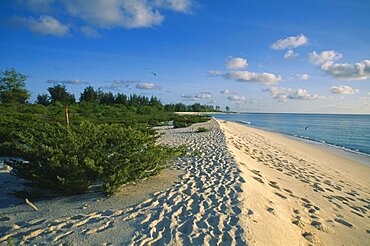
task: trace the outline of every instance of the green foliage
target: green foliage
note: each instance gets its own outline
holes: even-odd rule
[[[67,93],[66,86],[64,85],[59,85],[59,84],[52,87],[49,87],[48,90],[50,97],[52,103],[59,102],[63,104],[71,104],[75,103],[75,96],[72,94],[68,92]]]
[[[39,94],[37,97],[36,104],[40,104],[46,106],[48,106],[50,103],[50,99],[48,95],[46,94]]]
[[[0,102],[5,103],[20,103],[24,104],[30,97],[30,93],[25,87],[25,82],[27,78],[28,77],[18,72],[13,68],[5,70],[5,71],[0,73]]]
[[[207,128],[203,127],[199,127],[197,130],[197,132],[207,132],[210,130]]]
[[[22,158],[28,162],[13,160],[6,163],[14,168],[15,175],[30,181],[37,187],[51,188],[65,194],[80,194],[85,192],[91,184],[99,180],[104,183],[103,188],[105,192],[112,193],[125,183],[158,173],[163,167],[165,163],[181,153],[174,149],[156,144],[157,136],[150,133],[129,127],[125,127],[115,124],[95,124],[88,122],[84,122],[71,128],[58,124],[43,124],[27,130],[20,135],[21,140],[18,146],[18,156]]]
[[[93,87],[91,86],[89,86],[84,89],[85,90],[81,93],[80,98],[80,102],[87,102],[94,103],[99,102],[100,94],[99,96],[99,91],[95,91]]]
[[[173,123],[174,127],[174,128],[178,128],[187,127],[195,123],[199,123],[208,121],[211,118],[207,116],[193,115],[180,115],[178,116],[177,116]]]

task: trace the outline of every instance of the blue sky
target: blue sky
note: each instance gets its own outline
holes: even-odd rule
[[[78,97],[87,84],[107,91],[159,96],[165,103],[180,101],[189,104],[196,102],[224,107],[228,105],[232,110],[254,112],[308,112],[331,113],[370,113],[370,22],[370,2],[365,0],[352,1],[328,0],[290,1],[243,1],[169,0],[16,0],[0,2],[0,70],[12,67],[29,76],[26,87],[32,92],[32,101],[56,82],[63,83]]]

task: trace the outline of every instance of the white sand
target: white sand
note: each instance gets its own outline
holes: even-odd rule
[[[308,244],[321,245],[370,245],[370,219],[369,215],[370,205],[370,171],[369,167],[336,155],[319,147],[286,137],[280,134],[265,131],[230,122],[219,121],[221,128],[225,132],[229,148],[240,165],[244,178],[247,182],[242,185],[243,193],[241,197],[242,201],[242,213],[249,216],[241,216],[241,224],[245,231],[247,240],[250,245],[304,245]]]
[[[94,193],[81,196],[54,198],[49,200],[31,201],[40,209],[36,212],[22,201],[14,202],[9,195],[0,192],[4,196],[0,201],[0,244],[12,238],[18,243],[33,244],[67,244],[160,245],[243,245],[247,243],[252,245],[366,245],[370,240],[369,222],[370,197],[369,192],[370,168],[338,156],[314,146],[273,133],[247,127],[235,123],[212,120],[206,123],[196,124],[188,128],[159,130],[165,133],[161,139],[162,143],[176,146],[185,144],[195,151],[198,155],[181,157],[171,164],[172,169],[135,185],[124,186],[122,192],[107,199],[101,194]],[[7,193],[18,182],[1,173],[0,183],[7,188]],[[199,126],[210,128],[209,132],[195,133]],[[183,173],[178,181],[179,171]]]
[[[216,121],[212,120],[206,123],[196,124],[188,128],[162,130],[166,133],[160,141],[171,145],[186,144],[199,155],[194,156],[187,156],[175,161],[172,166],[185,172],[171,188],[156,193],[145,201],[139,202],[135,205],[127,207],[127,201],[120,205],[119,201],[122,194],[100,201],[96,201],[97,197],[93,193],[89,196],[77,196],[67,199],[33,202],[41,210],[30,212],[31,208],[20,205],[13,208],[2,209],[7,219],[4,223],[4,227],[0,228],[0,243],[6,241],[11,237],[18,243],[32,244],[36,243],[57,244],[62,243],[81,244],[104,244],[161,245],[165,244],[178,245],[215,245],[219,244],[230,245],[245,245],[244,232],[238,223],[241,212],[239,207],[238,194],[242,193],[240,187],[243,180],[235,162],[229,155],[224,137]],[[201,126],[209,128],[210,132],[196,133],[196,129]],[[80,206],[92,199],[86,208]],[[22,216],[22,209],[26,209],[27,216]],[[138,188],[149,189],[139,185]],[[122,189],[127,190],[127,186]],[[151,184],[155,185],[156,181]]]

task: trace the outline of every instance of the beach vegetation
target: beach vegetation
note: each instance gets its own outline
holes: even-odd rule
[[[196,132],[207,132],[210,130],[207,128],[203,127],[199,127]]]
[[[130,127],[123,127],[117,124],[96,124],[86,121],[70,127],[59,124],[43,124],[35,126],[27,131],[21,133],[18,145],[18,156],[24,160],[14,160],[6,161],[6,164],[11,166],[15,175],[30,182],[33,186],[55,190],[64,194],[80,194],[86,192],[90,186],[98,181],[102,182],[102,190],[110,194],[114,192],[123,184],[158,173],[168,161],[183,153],[177,149],[156,144],[157,135],[152,132]]]
[[[25,82],[27,78],[28,77],[18,72],[13,68],[11,68],[1,72],[0,73],[0,102],[3,103],[21,103],[23,104],[27,102],[31,95],[29,91],[27,90],[25,86]]]
[[[171,148],[157,143],[158,135],[152,126],[168,125],[173,122],[174,127],[185,127],[195,123],[208,121],[211,117],[198,115],[182,115],[174,113],[171,109],[192,110],[191,105],[175,104],[171,107],[162,104],[158,97],[148,97],[134,94],[130,95],[119,93],[115,95],[110,92],[103,92],[90,86],[83,91],[80,96],[80,102],[76,102],[75,97],[72,93],[68,92],[66,86],[58,84],[48,88],[48,94],[42,94],[38,96],[35,104],[27,104],[13,101],[9,103],[0,103],[0,156],[17,157],[6,163],[13,168],[12,173],[28,181],[31,187],[47,188],[65,194],[80,194],[86,192],[92,184],[100,184],[103,191],[109,194],[113,193],[123,184],[156,174],[172,159],[186,152],[185,148]],[[69,125],[66,124],[66,108],[68,104],[68,111]]]

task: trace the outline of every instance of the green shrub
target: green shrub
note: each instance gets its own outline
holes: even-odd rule
[[[6,163],[14,168],[14,174],[29,181],[35,186],[50,188],[65,194],[80,194],[85,192],[90,185],[98,181],[103,181],[103,190],[108,193],[112,193],[125,183],[158,173],[167,161],[181,154],[179,150],[156,144],[157,135],[153,135],[151,131],[145,131],[115,124],[95,124],[88,122],[84,122],[78,125],[73,125],[69,128],[60,124],[42,124],[29,129],[19,135],[21,140],[18,146],[18,156],[22,158],[28,162],[12,160]]]
[[[187,127],[192,125],[191,123],[184,121],[175,121],[177,120],[173,121],[173,124],[174,128],[182,128]]]
[[[207,128],[203,127],[199,127],[196,132],[207,132],[210,130]]]

